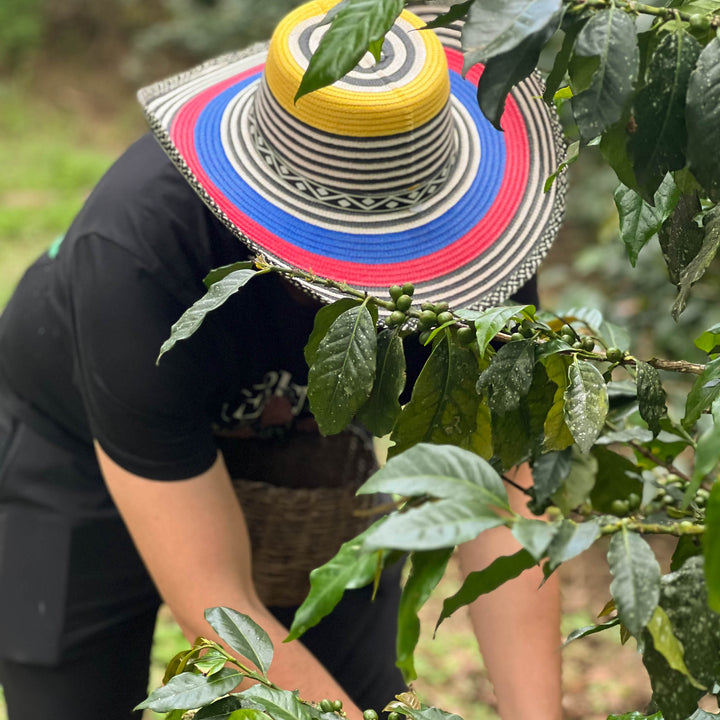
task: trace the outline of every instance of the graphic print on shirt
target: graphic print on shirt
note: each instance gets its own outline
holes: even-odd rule
[[[221,411],[222,428],[251,428],[255,435],[264,436],[289,428],[295,419],[306,409],[307,399],[307,386],[293,382],[293,375],[286,370],[268,371],[262,381],[240,391],[240,403],[233,408],[234,403],[224,402]]]

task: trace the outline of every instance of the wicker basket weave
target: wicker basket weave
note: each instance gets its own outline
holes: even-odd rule
[[[280,440],[243,440],[221,444],[237,495],[245,513],[252,545],[254,583],[261,599],[267,606],[289,607],[300,604],[309,592],[309,572],[328,561],[342,544],[367,528],[374,517],[356,512],[371,509],[378,501],[375,496],[355,496],[356,490],[378,466],[371,437],[352,428],[340,434],[325,438],[319,435],[302,433]]]

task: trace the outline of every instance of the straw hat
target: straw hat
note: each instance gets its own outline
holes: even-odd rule
[[[386,37],[378,63],[368,54],[351,73],[333,85],[293,101],[304,70],[328,25],[322,22],[335,0],[314,0],[295,9],[280,22],[270,42],[220,57],[189,71],[141,90],[138,96],[156,137],[202,199],[242,241],[278,265],[306,270],[384,296],[390,284],[413,282],[417,300],[446,300],[454,307],[486,307],[502,302],[533,275],[557,233],[563,212],[564,182],[562,178],[544,193],[544,182],[565,156],[557,119],[542,101],[540,81],[532,77],[514,89],[507,101],[500,133],[482,116],[476,100],[479,66],[463,77],[459,28],[417,31],[439,9],[421,8],[416,15],[404,10]],[[326,301],[339,296],[332,290],[314,289]]]

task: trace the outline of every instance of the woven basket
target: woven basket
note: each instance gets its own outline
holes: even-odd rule
[[[329,560],[342,544],[367,528],[375,517],[366,513],[358,515],[358,511],[369,511],[379,500],[374,496],[355,496],[356,490],[378,466],[371,438],[358,430],[350,429],[340,434],[325,438],[316,434],[300,433],[281,440],[238,440],[220,443],[237,494],[246,516],[252,545],[254,583],[260,597],[266,606],[288,607],[301,604],[309,590],[309,572]]]

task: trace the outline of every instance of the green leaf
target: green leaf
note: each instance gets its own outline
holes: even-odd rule
[[[542,28],[525,37],[519,45],[504,53],[495,55],[487,60],[477,88],[477,95],[479,106],[484,115],[497,130],[502,130],[501,121],[507,96],[512,88],[530,75],[537,66],[541,51],[548,41],[555,34],[560,22],[560,13],[555,13]],[[538,5],[547,0],[541,0],[541,2],[531,2],[527,4]],[[473,7],[481,7],[480,3],[476,3]]]
[[[172,326],[170,336],[162,345],[156,363],[157,364],[163,355],[174,347],[175,343],[189,338],[198,330],[208,313],[221,307],[231,296],[237,292],[254,277],[265,272],[245,269],[241,269],[230,273],[211,286],[206,294],[185,311],[178,321]]]
[[[470,604],[482,595],[491,592],[507,581],[513,579],[536,564],[534,558],[527,550],[523,549],[510,556],[502,556],[493,561],[490,565],[482,570],[469,573],[460,589],[455,594],[444,601],[442,611],[437,623],[436,628],[459,608]]]
[[[567,72],[577,36],[585,23],[576,21],[568,27],[563,26],[564,34],[560,49],[554,59],[552,69],[547,78],[543,99],[548,105],[552,104],[556,92],[565,78]]]
[[[720,168],[716,160],[717,150],[720,145],[720,40],[716,36],[701,52],[695,68],[690,77],[687,94],[686,120],[688,135],[688,143],[687,154],[691,170],[713,200],[720,201]]]
[[[620,183],[633,190],[637,190],[637,184],[633,164],[628,153],[628,134],[627,130],[628,120],[623,114],[620,120],[610,127],[603,133],[599,145],[599,150],[615,173]]]
[[[621,531],[612,536],[607,555],[611,573],[614,577],[610,589],[620,618],[624,626],[636,637],[650,620],[658,604],[660,595],[660,568],[653,552],[645,540],[638,534],[623,527]]]
[[[218,700],[198,710],[194,715],[193,720],[231,720],[233,711],[239,710],[242,706],[241,700],[236,695],[229,695]],[[257,720],[266,720],[264,718],[258,718]],[[249,720],[256,720],[250,717]]]
[[[599,59],[589,87],[573,97],[572,104],[575,120],[582,139],[586,142],[600,135],[621,118],[625,107],[632,95],[639,67],[639,56],[634,19],[613,4],[608,9],[596,12],[578,34],[575,46],[575,56]]]
[[[273,656],[273,646],[267,633],[248,616],[226,607],[216,607],[205,610],[205,619],[222,639],[235,651],[253,663],[263,675],[267,675]]]
[[[481,494],[488,503],[509,510],[507,495],[502,480],[496,471],[484,460],[473,453],[453,446],[421,443],[392,458],[357,490],[358,495],[378,493],[397,494],[407,497],[420,497],[426,495],[437,498],[450,498]]]
[[[600,526],[596,519],[591,519],[579,524],[567,519],[563,519],[555,535],[548,548],[548,570],[553,571],[561,564],[579,555],[590,547],[601,535]]]
[[[708,363],[703,371],[696,379],[686,399],[685,414],[681,424],[687,429],[692,429],[704,411],[708,409],[720,395],[720,358],[716,358]]]
[[[297,639],[331,612],[342,598],[345,590],[363,587],[371,582],[375,576],[382,558],[376,553],[368,553],[364,548],[364,539],[380,524],[385,522],[385,518],[381,518],[359,535],[343,544],[335,555],[325,564],[313,570],[310,574],[310,592],[295,614],[286,642]]]
[[[304,350],[304,357],[309,368],[314,364],[320,343],[327,333],[330,327],[338,317],[348,310],[361,305],[361,301],[351,298],[343,298],[328,305],[324,305],[315,315],[313,329]]]
[[[135,710],[148,709],[158,712],[169,712],[176,709],[194,709],[208,704],[233,690],[243,679],[242,673],[230,668],[225,668],[219,672],[209,677],[194,673],[183,673],[174,677],[166,684],[154,690],[146,700],[136,706]]]
[[[568,145],[565,158],[558,166],[556,170],[546,179],[544,186],[544,192],[548,192],[556,179],[569,165],[577,161],[579,157],[580,144],[578,140]]]
[[[298,697],[296,692],[268,687],[260,684],[256,684],[239,694],[240,697],[260,706],[275,720],[312,720],[313,714],[310,707],[302,702]]]
[[[266,713],[256,709],[250,708],[243,708],[233,712],[226,720],[275,720]],[[192,720],[199,720],[197,714],[196,714]]]
[[[427,707],[419,710],[412,708],[407,708],[402,711],[413,720],[463,720],[459,715],[445,711],[435,707]]]
[[[413,657],[420,635],[420,621],[417,615],[444,574],[449,560],[455,548],[445,548],[428,552],[416,552],[411,554],[411,571],[403,589],[398,608],[398,624],[396,644],[396,664],[403,674],[404,681],[410,683],[417,678]]]
[[[192,667],[207,676],[214,674],[224,667],[228,660],[227,656],[224,652],[211,647],[200,657],[191,663]]]
[[[398,419],[391,438],[395,444],[390,450],[389,455],[394,456],[420,442],[432,442],[438,444],[451,444],[469,448],[476,428],[480,398],[474,389],[479,367],[472,351],[455,344],[446,334],[435,345],[414,386],[410,401],[404,408]]]
[[[640,416],[646,421],[654,437],[660,433],[660,419],[667,413],[666,402],[666,394],[661,382],[658,370],[644,362],[638,361],[636,365],[637,377],[637,387]]]
[[[464,20],[468,10],[476,0],[466,0],[466,1],[451,5],[448,11],[437,16],[434,20],[427,22],[424,29],[431,29],[435,28],[446,27],[459,20]]]
[[[344,0],[331,11],[331,24],[311,58],[295,97],[295,103],[304,95],[329,85],[342,78],[356,66],[371,46],[384,38],[403,9],[403,0]]]
[[[238,270],[253,270],[256,264],[252,261],[239,261],[234,263],[216,268],[210,271],[203,280],[203,282],[207,288],[225,278],[225,277]]]
[[[700,689],[704,689],[703,685],[693,678],[685,664],[684,657],[684,648],[674,634],[668,615],[659,605],[647,624],[647,629],[652,637],[655,650],[662,654],[671,668],[687,676],[691,684]]]
[[[469,9],[467,18],[462,30],[462,47],[465,55],[464,72],[477,63],[488,64],[489,59],[515,51],[524,45],[527,39],[540,33],[547,27],[549,18],[558,13],[561,7],[561,0],[485,0],[481,3],[474,3]]]
[[[688,32],[680,31],[667,34],[654,52],[648,67],[646,85],[637,93],[634,103],[634,115],[637,125],[635,132],[631,135],[629,147],[633,156],[636,176],[646,198],[650,199],[668,171],[681,169],[685,164],[685,148],[687,141],[687,133],[685,123],[685,102],[690,74],[694,68],[701,50],[700,44]]]
[[[565,391],[569,384],[568,371],[571,361],[569,357],[557,355],[551,355],[544,361],[548,377],[556,386],[552,405],[547,414],[544,424],[544,451],[561,451],[573,445],[574,439],[565,421]]]
[[[716,482],[712,487],[705,511],[706,530],[703,539],[705,577],[707,585],[708,604],[716,613],[720,613],[720,483]]]
[[[559,525],[541,520],[530,519],[519,516],[512,526],[512,534],[524,548],[529,552],[536,562],[539,562],[546,552],[552,540],[557,533]]]
[[[571,632],[563,644],[563,648],[574,641],[603,631],[618,626],[620,622],[619,618],[613,618],[605,622],[579,628]]]
[[[579,448],[584,453],[588,452],[601,432],[609,407],[607,388],[600,372],[590,363],[576,359],[568,368],[568,374],[569,384],[564,393],[565,406],[564,411],[565,422]]]
[[[696,191],[689,194],[681,194],[676,206],[670,215],[663,223],[658,234],[660,244],[665,262],[667,266],[669,279],[674,285],[679,285],[682,272],[697,255],[702,246],[705,234],[703,228],[698,225],[694,218],[701,212],[701,204]]]
[[[607,720],[663,720],[662,714],[658,712],[648,716],[643,713],[634,710],[633,712],[617,715],[612,714],[608,716]]]
[[[477,343],[480,355],[484,355],[490,343],[499,332],[513,319],[517,320],[534,315],[536,308],[532,305],[504,305],[481,311],[463,309],[457,312],[459,318],[475,322]]]
[[[716,205],[708,211],[704,218],[704,235],[703,242],[697,254],[687,266],[681,272],[679,282],[679,291],[671,311],[675,321],[686,307],[691,288],[704,274],[716,256],[720,245],[720,205]]]
[[[568,476],[572,467],[573,457],[572,450],[568,448],[561,451],[549,452],[537,457],[532,466],[534,503],[534,512],[543,512],[548,506],[553,495],[560,487]]]
[[[631,265],[635,266],[640,251],[654,235],[659,232],[664,221],[670,216],[680,197],[679,190],[675,184],[672,176],[668,174],[656,192],[654,198],[655,206],[648,204],[639,194],[623,185],[618,186],[614,194],[615,203],[619,214],[621,237],[625,245]]]
[[[410,496],[428,495],[439,500],[391,514],[381,526],[377,524],[366,534],[364,546],[368,549],[430,550],[453,546],[474,538],[483,530],[503,524],[503,520],[497,515],[496,508],[509,509],[506,491],[499,476],[486,461],[471,452],[449,445],[418,444],[407,451],[392,458],[358,490],[358,495],[380,492]]]
[[[688,503],[693,500],[696,492],[707,475],[711,473],[720,461],[720,400],[715,400],[710,408],[713,420],[712,425],[698,438],[695,453],[695,460],[692,477],[692,481],[688,486],[685,497]]]
[[[398,399],[405,385],[406,377],[406,366],[402,340],[394,330],[386,329],[379,334],[377,340],[377,366],[374,385],[370,396],[358,413],[358,418],[376,437],[382,437],[391,432],[402,410]]]
[[[720,351],[720,324],[715,324],[702,333],[695,341],[695,346],[710,356],[717,355]]]
[[[342,431],[350,422],[359,408],[364,404],[371,392],[374,381],[376,361],[376,326],[367,307],[359,306],[345,311],[333,322],[324,338],[319,343],[314,364],[310,368],[308,376],[308,397],[311,410],[323,435],[329,435]]]
[[[502,346],[493,358],[489,366],[480,376],[477,382],[477,391],[481,393],[483,389],[488,388],[488,405],[492,412],[502,415],[517,408],[522,398],[528,395],[532,381],[535,362],[534,343],[531,339],[510,342]]]

